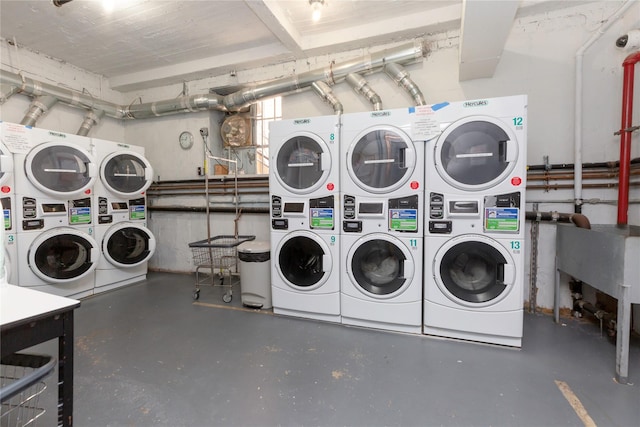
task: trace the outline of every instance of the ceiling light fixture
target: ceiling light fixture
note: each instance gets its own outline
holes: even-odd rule
[[[321,16],[321,11],[322,7],[325,3],[325,0],[309,0],[309,4],[311,5],[312,11],[312,20],[315,22],[319,21],[319,20]]]

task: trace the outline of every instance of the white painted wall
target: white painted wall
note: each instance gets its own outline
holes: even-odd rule
[[[458,32],[449,32],[427,36],[432,50],[424,60],[407,68],[429,102],[452,101],[527,93],[529,100],[528,164],[541,164],[544,155],[548,155],[551,163],[573,163],[573,134],[575,87],[575,53],[619,6],[619,2],[601,1],[517,20],[509,37],[499,65],[493,78],[458,82]],[[595,162],[619,159],[619,139],[612,134],[620,127],[622,79],[622,61],[628,53],[614,47],[615,39],[633,28],[640,28],[640,1],[633,7],[587,50],[584,59],[584,121],[583,126],[584,162]],[[358,51],[238,72],[236,77],[222,76],[178,85],[123,94],[106,89],[102,78],[44,56],[24,51],[12,52],[3,44],[1,67],[14,72],[22,70],[33,78],[56,83],[81,91],[85,89],[103,99],[122,104],[170,99],[180,95],[185,88],[191,93],[207,93],[208,88],[272,79],[326,66],[333,60],[340,62],[367,53]],[[218,127],[222,117],[218,112],[202,112],[123,122],[105,117],[90,135],[144,146],[158,178],[162,181],[197,178],[195,169],[203,163],[203,156],[199,128],[209,127],[211,145],[219,147]],[[203,214],[174,214],[152,213],[149,223],[161,244],[150,267],[178,271],[192,271],[187,243],[206,237],[206,224]],[[550,308],[553,304],[553,258],[555,251],[555,226],[542,223],[540,233],[537,301],[540,306]],[[284,97],[282,110],[286,118],[332,114],[331,108],[310,91]],[[412,103],[411,98],[381,73],[365,77],[382,98],[385,108],[405,107]],[[76,133],[84,112],[59,104],[37,126]],[[527,200],[540,202],[539,210],[573,212],[573,191],[531,191],[527,193]],[[370,106],[343,81],[332,88],[348,112],[369,110]],[[0,120],[19,122],[28,108],[28,98],[15,94],[8,102],[0,106]],[[268,241],[268,219],[266,215],[243,215],[239,230]],[[587,204],[582,211],[595,223],[616,223],[616,204]],[[219,213],[211,218],[216,235],[233,231],[232,215]],[[583,198],[616,201],[617,190],[585,190]],[[178,134],[184,130],[191,131],[196,139],[194,147],[186,152],[178,147]],[[640,204],[631,204],[629,222],[640,226]],[[640,123],[640,82],[635,89],[636,106],[633,123]],[[640,136],[637,131],[633,138],[632,157],[640,157]],[[570,298],[565,284],[561,304],[570,306]],[[629,198],[640,200],[640,189],[634,188]]]

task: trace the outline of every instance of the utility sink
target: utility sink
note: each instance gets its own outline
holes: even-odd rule
[[[631,323],[631,304],[640,304],[640,226],[593,225],[591,229],[579,228],[573,225],[558,224],[556,239],[556,271],[554,313],[555,321],[559,322],[559,272],[561,271],[613,297],[618,299],[616,361],[616,380],[621,383],[627,383],[629,346]]]

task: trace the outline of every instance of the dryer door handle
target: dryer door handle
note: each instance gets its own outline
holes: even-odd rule
[[[325,272],[330,272],[333,267],[332,264],[331,256],[326,254],[323,254],[322,263],[322,271]]]
[[[87,165],[87,169],[88,175],[90,178],[96,177],[98,173],[98,168],[96,164],[92,162],[90,162],[85,165]]]
[[[506,285],[510,285],[514,283],[515,281],[515,268],[512,264],[506,263],[504,264],[503,265],[503,283]]]
[[[321,164],[320,165],[320,170],[327,170],[331,168],[331,158],[328,152],[322,152],[320,159]]]
[[[9,161],[10,157],[7,155],[0,155],[0,165],[1,169],[4,173],[13,172],[13,162]]]
[[[504,157],[505,162],[513,162],[517,160],[518,153],[517,146],[517,142],[512,140],[507,140],[505,141],[500,141],[501,146],[500,148],[505,150]]]
[[[92,259],[92,264],[97,266],[98,261],[100,256],[100,251],[99,247],[92,247],[90,251],[91,261]]]

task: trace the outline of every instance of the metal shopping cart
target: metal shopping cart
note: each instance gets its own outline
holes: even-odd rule
[[[54,371],[56,360],[53,356],[16,353],[3,358],[0,362],[0,427],[27,426],[36,426],[36,420],[45,413],[45,409],[39,406],[39,398],[46,389],[46,385],[43,380]]]
[[[194,242],[188,244],[192,251],[193,262],[196,267],[196,278],[195,289],[193,293],[193,299],[198,301],[200,293],[200,284],[211,279],[211,285],[215,285],[215,277],[216,271],[220,278],[220,285],[225,287],[225,274],[227,277],[227,289],[223,296],[223,301],[228,304],[232,299],[232,277],[237,271],[238,260],[237,257],[237,246],[244,242],[254,240],[256,236],[244,235],[237,236],[229,235],[222,235]],[[202,277],[201,269],[209,269],[209,274]]]

